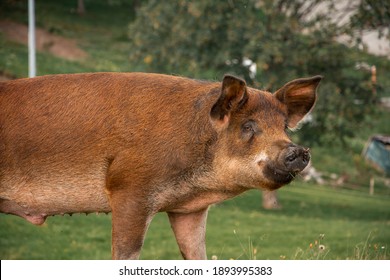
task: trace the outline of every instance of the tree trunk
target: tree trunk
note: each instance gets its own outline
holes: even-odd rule
[[[264,209],[280,209],[281,207],[281,205],[279,204],[276,191],[269,191],[266,190],[262,191],[262,204]]]
[[[77,14],[78,13],[80,15],[84,15],[85,13],[85,8],[84,1],[82,0],[78,0]]]

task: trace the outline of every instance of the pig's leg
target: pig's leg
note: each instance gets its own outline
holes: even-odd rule
[[[110,202],[112,210],[112,259],[138,259],[147,229],[151,221],[153,216],[146,211],[145,203],[133,197],[133,193],[126,191],[118,191],[110,195]]]
[[[207,259],[206,250],[205,238],[206,228],[206,224],[208,208],[207,208],[197,212],[184,214],[180,213],[168,213],[169,219],[177,241],[179,248],[184,259]]]

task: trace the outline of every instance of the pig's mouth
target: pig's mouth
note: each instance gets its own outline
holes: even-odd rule
[[[271,164],[267,164],[264,168],[264,175],[271,181],[278,185],[284,185],[290,183],[296,176],[299,172],[286,170],[279,168],[276,166]]]

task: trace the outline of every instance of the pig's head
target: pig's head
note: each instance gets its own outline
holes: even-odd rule
[[[216,165],[226,179],[237,186],[256,188],[276,189],[291,182],[297,174],[307,166],[310,160],[309,149],[297,145],[292,142],[287,133],[287,129],[294,129],[306,114],[312,110],[316,100],[316,89],[321,79],[320,75],[310,78],[293,80],[282,87],[273,94],[247,87],[244,81],[235,77],[227,75],[223,79],[221,91],[219,98],[213,106],[210,114],[212,123],[218,134],[218,147],[216,151]]]

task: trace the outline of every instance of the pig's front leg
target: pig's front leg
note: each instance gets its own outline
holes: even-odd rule
[[[191,213],[176,213],[168,212],[169,220],[175,235],[179,248],[184,259],[189,259],[196,260],[207,259],[205,242],[206,224],[208,208],[195,212]]]
[[[110,195],[110,202],[112,210],[112,259],[138,259],[143,245],[146,232],[153,216],[147,209],[146,204],[134,198],[132,193],[127,191],[117,191]]]

